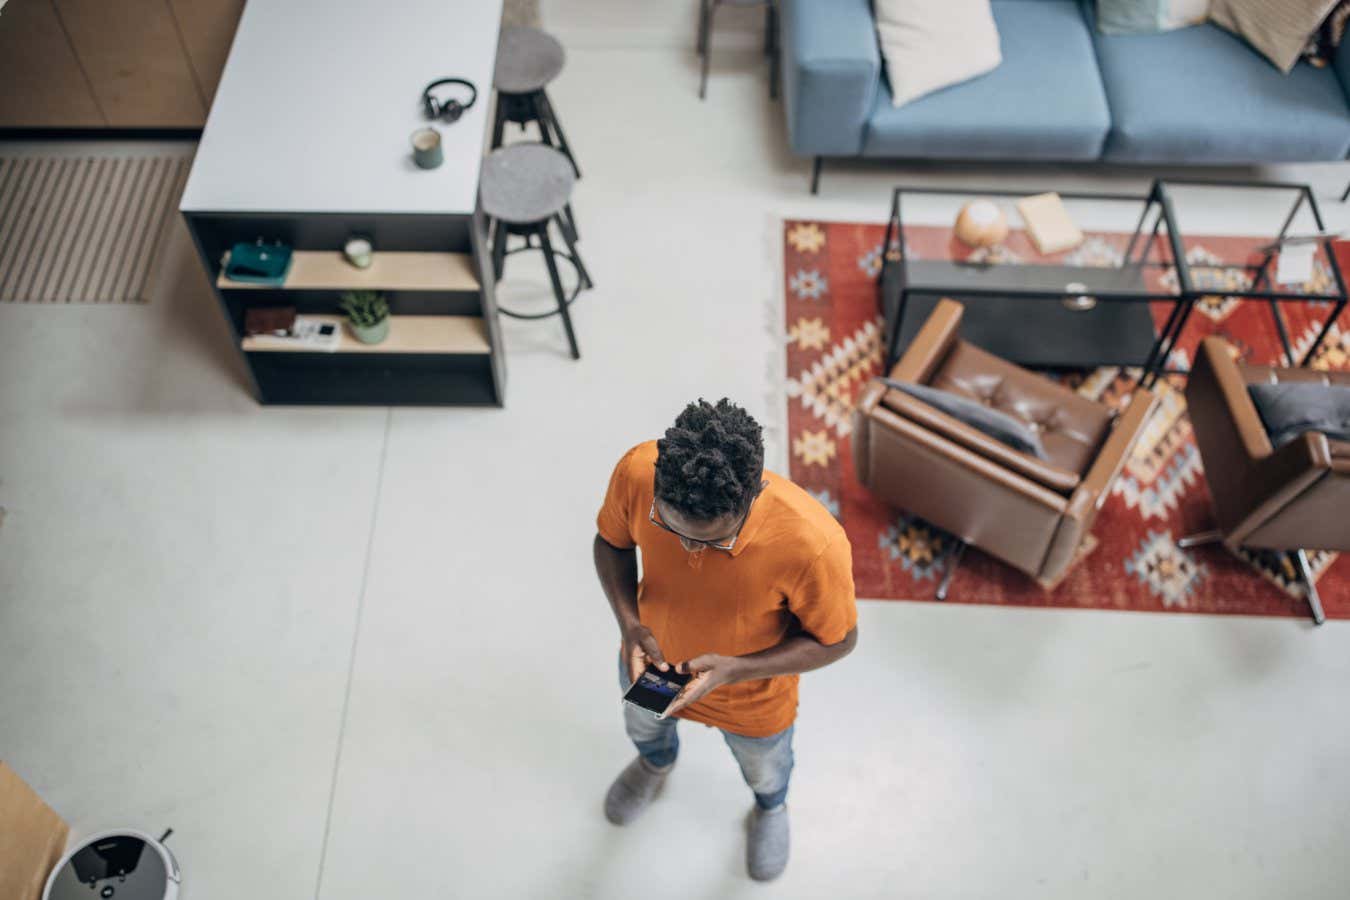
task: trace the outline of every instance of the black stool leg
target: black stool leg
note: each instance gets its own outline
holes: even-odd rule
[[[709,12],[710,0],[700,0],[700,7],[698,24],[697,43],[697,51],[700,56],[706,55],[708,50],[708,44]]]
[[[542,92],[535,92],[529,96],[533,118],[539,129],[542,142],[549,146],[555,146],[550,129],[545,107],[541,100]]]
[[[554,217],[558,224],[561,233],[577,268],[583,287],[588,288],[594,288],[594,284],[581,258],[576,246],[574,237],[569,233],[569,229],[562,215],[560,214]]]
[[[556,113],[545,90],[541,89],[539,95],[545,113],[550,124],[558,139],[559,147],[571,163],[576,177],[581,179],[581,173]]]
[[[494,122],[491,149],[497,149],[503,145],[504,127],[506,122],[505,107],[505,99],[502,95],[498,94],[496,100],[494,112]]]
[[[505,222],[497,219],[494,231],[491,250],[494,276],[497,281],[503,277],[507,238],[507,231]]]
[[[774,0],[770,0],[767,13],[767,27],[766,42],[767,50],[770,60],[770,81],[769,88],[770,98],[776,100],[778,96],[778,86],[780,70],[780,54],[778,45],[779,37],[778,13]]]
[[[704,0],[707,11],[704,27],[699,96],[700,101],[706,98],[706,89],[709,72],[711,35],[713,15],[716,7],[716,0]]]
[[[581,359],[567,304],[566,294],[554,258],[552,245],[547,233],[549,223],[546,221],[538,227],[536,232],[539,238],[544,257],[557,301],[559,314],[562,320],[569,343],[572,359]]]
[[[569,234],[572,242],[579,241],[579,232],[576,225],[576,219],[569,202],[564,204],[562,220],[565,224],[566,233]]]

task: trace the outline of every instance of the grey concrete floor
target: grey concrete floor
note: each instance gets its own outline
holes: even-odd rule
[[[0,695],[0,753],[83,833],[115,824],[175,828],[186,898],[546,897],[1345,897],[1350,873],[1342,845],[1349,824],[1350,626],[1338,621],[1313,631],[1301,621],[863,602],[860,649],[844,663],[805,678],[792,806],[795,854],[785,878],[767,889],[744,878],[741,822],[751,799],[717,734],[685,725],[685,752],[665,794],[643,821],[619,831],[600,816],[602,792],[628,758],[611,671],[617,635],[589,565],[593,516],[612,463],[628,445],[656,434],[689,398],[731,396],[773,422],[766,362],[777,351],[764,321],[774,301],[776,224],[786,215],[882,221],[894,181],[1056,187],[1141,187],[1151,173],[1084,168],[853,165],[828,169],[821,198],[805,194],[809,164],[789,157],[754,54],[720,56],[707,102],[696,100],[696,65],[687,47],[609,46],[575,48],[553,95],[586,174],[575,195],[586,260],[598,286],[575,307],[583,361],[569,361],[558,324],[506,322],[510,377],[506,410],[262,409],[252,401],[184,232],[175,229],[156,298],[148,306],[0,307]],[[514,258],[506,290],[521,304],[543,302],[543,273]],[[1344,184],[1344,167],[1308,166],[1263,173],[1312,181],[1327,199]],[[1239,231],[1248,212],[1218,203],[1197,216]]]

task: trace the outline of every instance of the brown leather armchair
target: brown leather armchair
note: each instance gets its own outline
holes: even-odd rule
[[[1304,549],[1350,551],[1350,442],[1333,440],[1319,432],[1307,431],[1279,448],[1274,448],[1247,389],[1250,384],[1306,381],[1350,385],[1350,373],[1240,364],[1222,338],[1208,337],[1202,342],[1185,391],[1188,410],[1212,498],[1217,530],[1180,539],[1182,548],[1219,540],[1228,546],[1289,551],[1305,583],[1313,621],[1319,624],[1325,619]]]
[[[942,299],[890,374],[891,379],[922,384],[978,399],[1029,424],[1040,437],[1047,459],[1018,451],[914,397],[874,380],[856,405],[852,445],[856,471],[862,483],[883,500],[915,514],[1046,584],[1055,583],[1074,561],[1098,511],[1153,408],[1154,395],[1140,389],[1122,414],[993,355],[957,337],[964,307],[953,300]],[[938,590],[939,599],[945,598],[955,559]]]

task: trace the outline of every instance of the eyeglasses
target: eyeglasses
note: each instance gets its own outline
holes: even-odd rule
[[[727,541],[721,542],[696,539],[686,535],[670,527],[658,517],[657,504],[654,497],[649,513],[649,521],[658,527],[692,544],[700,545],[704,547],[728,552],[734,549],[756,499],[769,482],[762,481],[759,490],[751,500],[737,527],[735,534]]]

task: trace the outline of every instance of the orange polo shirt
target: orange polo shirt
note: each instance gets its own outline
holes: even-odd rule
[[[640,621],[652,631],[667,661],[673,664],[704,654],[745,655],[773,647],[790,635],[804,631],[825,645],[840,642],[857,623],[850,545],[842,527],[821,504],[794,483],[766,470],[767,487],[759,494],[731,552],[707,548],[694,555],[685,552],[678,537],[650,522],[657,446],[653,440],[631,449],[615,467],[596,525],[601,538],[618,549],[640,548],[642,575],[637,597]],[[794,674],[721,686],[676,715],[750,737],[766,737],[787,729],[796,718],[799,676]]]

